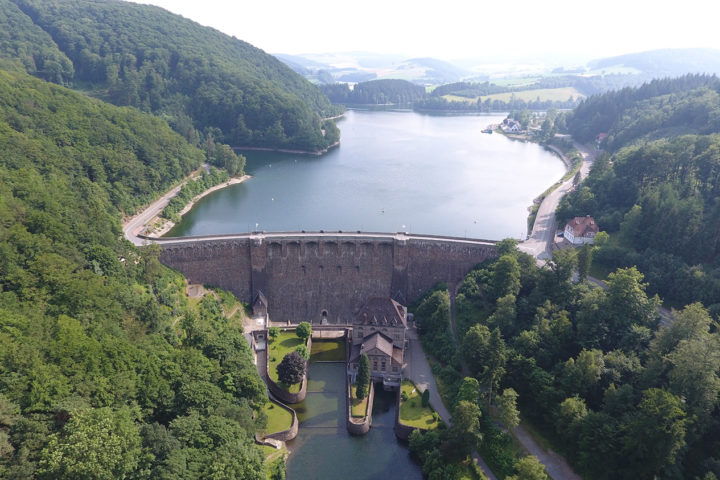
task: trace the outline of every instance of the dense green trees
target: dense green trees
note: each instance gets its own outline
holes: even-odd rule
[[[653,80],[637,88],[625,88],[590,97],[575,108],[567,122],[568,129],[575,139],[584,142],[592,141],[600,133],[608,133],[607,143],[613,151],[637,139],[660,130],[666,130],[664,137],[669,133],[672,127],[681,127],[681,132],[688,133],[695,131],[701,133],[718,132],[716,120],[718,79],[714,76],[700,75],[686,75],[678,78],[667,78]]]
[[[412,307],[418,320],[418,328],[423,345],[427,350],[442,362],[458,366],[457,348],[450,329],[450,306],[448,292],[440,285],[419,301],[416,306]]]
[[[141,439],[138,427],[134,422],[129,410],[125,408],[114,411],[106,406],[102,408],[78,410],[69,412],[70,418],[60,431],[51,435],[47,444],[40,454],[39,478],[64,478],[73,479],[94,478],[110,480],[130,476],[136,469],[140,460],[141,450]]]
[[[346,105],[351,104],[373,105],[396,104],[406,105],[423,98],[425,94],[425,88],[405,80],[391,79],[383,79],[357,83],[351,90],[347,84],[338,84],[324,85],[319,88],[330,98],[333,103]]]
[[[279,380],[288,385],[293,385],[301,382],[305,374],[305,365],[306,361],[297,351],[293,351],[287,354],[286,354],[282,361],[276,366]]]
[[[212,133],[217,141],[235,146],[254,145],[318,150],[332,144],[321,132],[321,119],[339,112],[318,89],[275,58],[246,43],[156,7],[117,1],[98,2],[65,0],[51,3],[32,0],[4,0],[0,22],[7,25],[8,42],[2,42],[4,53],[21,60],[28,72],[52,81],[71,83],[94,95],[118,105],[129,105],[164,116],[174,128],[194,143],[199,131],[202,136]]]
[[[157,247],[138,249],[122,239],[120,220],[199,167],[205,157],[160,119],[128,108],[114,107],[20,73],[0,72],[0,254],[0,478],[264,478],[261,452],[252,444],[256,427],[252,409],[266,402],[266,389],[256,370],[239,322],[224,315],[238,303],[228,294],[208,295],[195,305],[187,302],[184,278],[159,264]]]
[[[720,294],[719,251],[717,228],[720,211],[716,202],[719,192],[717,171],[720,125],[720,83],[716,77],[686,76],[678,79],[654,81],[637,89],[627,89],[590,98],[575,110],[568,120],[569,131],[579,139],[588,139],[600,132],[609,133],[603,146],[614,155],[603,154],[598,157],[587,180],[577,189],[562,200],[557,212],[560,223],[576,215],[592,214],[602,229],[610,233],[611,239],[593,253],[593,261],[609,269],[636,266],[649,282],[649,290],[678,305],[701,301],[712,308]]]
[[[297,336],[305,342],[309,339],[312,334],[312,325],[308,322],[300,322],[295,330]]]
[[[551,437],[581,475],[591,479],[634,478],[698,478],[719,472],[716,446],[720,445],[718,407],[720,403],[720,334],[707,310],[697,303],[674,312],[663,327],[657,323],[657,299],[648,295],[644,276],[635,268],[620,269],[609,275],[606,290],[570,283],[575,256],[559,255],[545,267],[522,267],[516,296],[498,298],[493,302],[483,301],[484,292],[491,292],[496,285],[507,285],[507,268],[498,268],[498,264],[508,265],[508,256],[525,266],[527,256],[501,243],[501,256],[468,274],[455,302],[457,312],[462,312],[469,326],[462,339],[462,357],[481,388],[479,394],[497,405],[500,416],[512,425],[513,411],[511,404],[515,402],[525,417]],[[502,436],[482,420],[481,454],[498,471],[524,478],[533,469],[524,461],[507,456]],[[510,324],[495,325],[496,311],[507,308],[512,297],[516,314]],[[458,383],[463,401],[474,397],[471,381]],[[490,399],[492,390],[504,392]],[[498,362],[502,351],[505,362]]]
[[[357,383],[356,392],[356,397],[361,400],[365,398],[368,394],[369,388],[369,384],[371,380],[370,371],[370,365],[368,356],[364,352],[360,358],[356,383]]]

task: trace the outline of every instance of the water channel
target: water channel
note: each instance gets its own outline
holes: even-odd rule
[[[338,479],[357,480],[387,478],[418,480],[422,478],[422,469],[410,457],[408,449],[397,441],[393,431],[395,415],[395,394],[377,389],[374,402],[372,427],[366,436],[352,436],[348,433],[345,422],[345,364],[341,362],[311,362],[308,377],[308,394],[302,403],[294,405],[300,421],[298,436],[287,445],[291,452],[287,467],[287,475],[289,480],[310,479]]]
[[[527,209],[533,199],[563,175],[564,167],[559,158],[535,144],[513,141],[501,135],[480,133],[488,124],[501,122],[502,116],[431,116],[409,111],[351,111],[338,123],[343,133],[340,147],[320,157],[264,152],[244,152],[248,160],[246,171],[254,177],[241,184],[221,190],[202,199],[168,235],[179,236],[248,232],[252,230],[279,231],[293,230],[398,231],[489,239],[520,238],[526,234]]]

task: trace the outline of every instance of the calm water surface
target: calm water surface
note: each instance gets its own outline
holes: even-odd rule
[[[244,152],[248,160],[246,171],[254,177],[242,184],[221,190],[202,199],[168,235],[181,236],[247,232],[251,230],[280,231],[292,230],[401,231],[492,239],[525,236],[527,211],[533,199],[564,174],[564,166],[557,157],[534,144],[512,141],[498,134],[481,134],[481,130],[491,123],[500,123],[502,116],[430,116],[408,111],[349,111],[339,123],[342,133],[341,146],[320,158],[299,155],[259,152]]]
[[[345,363],[311,363],[308,375],[308,393],[304,402],[292,406],[298,414],[300,425],[298,436],[287,444],[291,452],[287,466],[287,477],[291,480],[316,479],[336,479],[357,480],[391,478],[398,480],[422,480],[422,468],[410,458],[408,449],[397,441],[393,431],[395,415],[395,394],[377,389],[374,402],[372,427],[366,436],[350,436],[345,425]]]

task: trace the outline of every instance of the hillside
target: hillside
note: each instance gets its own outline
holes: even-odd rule
[[[251,407],[265,402],[265,389],[251,361],[249,348],[235,319],[226,319],[223,313],[239,303],[223,293],[190,305],[184,294],[184,278],[159,264],[156,249],[138,250],[122,239],[120,218],[199,167],[205,156],[156,117],[132,109],[112,106],[24,74],[0,71],[0,243],[0,478],[242,478],[265,479],[261,453],[252,443],[256,426]]]
[[[717,200],[720,194],[720,156],[720,83],[715,76],[686,76],[680,78],[654,81],[636,89],[625,89],[586,99],[567,119],[568,128],[575,138],[585,142],[601,131],[609,134],[604,143],[609,153],[598,157],[585,184],[562,200],[557,213],[560,223],[576,215],[593,215],[602,229],[610,233],[611,241],[596,252],[595,261],[605,269],[636,265],[648,278],[650,291],[658,293],[672,305],[681,305],[700,300],[714,312],[720,311],[720,211]]]
[[[425,88],[404,80],[392,79],[383,79],[357,83],[352,90],[345,84],[337,83],[329,85],[322,85],[321,90],[335,103],[345,105],[373,105],[396,104],[406,105],[423,98],[425,94]]]
[[[445,61],[429,57],[417,58],[405,58],[397,55],[379,54],[360,52],[345,52],[345,53],[309,55],[302,56],[294,55],[276,54],[279,59],[300,74],[313,81],[319,78],[322,72],[322,83],[330,84],[334,81],[355,83],[381,79],[388,80],[392,79],[409,81],[421,85],[436,85],[451,82],[455,82],[470,75],[469,71]]]
[[[671,134],[672,129],[681,129],[682,133],[710,133],[718,130],[717,118],[719,114],[715,97],[720,89],[720,82],[715,76],[695,75],[687,75],[679,78],[653,80],[637,88],[625,88],[590,97],[576,108],[569,117],[568,128],[573,137],[583,142],[592,141],[598,133],[608,133],[607,148],[615,150],[647,135],[653,135],[657,138],[662,129]]]
[[[61,73],[52,78],[46,68],[34,69],[31,62],[26,61],[28,72],[55,81],[59,80],[116,105],[128,105],[165,116],[175,128],[189,138],[194,138],[193,128],[203,134],[211,132],[215,139],[234,145],[250,145],[298,148],[316,151],[333,142],[321,135],[322,119],[338,111],[315,87],[275,58],[246,43],[156,7],[118,1],[66,0],[47,2],[36,0],[0,0],[13,42],[2,45],[2,54],[7,57],[47,57],[60,64]],[[73,64],[63,63],[68,58]]]
[[[679,76],[691,73],[714,74],[720,74],[720,50],[705,48],[684,48],[680,49],[661,49],[622,55],[594,60],[588,63],[588,67],[592,70],[621,71],[623,70],[651,78],[659,78],[671,76]]]

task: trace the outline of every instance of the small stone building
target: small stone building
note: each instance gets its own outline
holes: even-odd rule
[[[594,219],[589,214],[584,217],[575,217],[566,224],[564,232],[564,238],[573,245],[593,244],[595,235],[599,232],[599,228]]]
[[[402,378],[402,370],[404,362],[404,352],[407,324],[407,309],[398,302],[386,297],[375,297],[368,300],[353,321],[352,342],[352,348],[348,365],[348,372],[354,379],[357,372],[358,364],[361,354],[366,353],[370,361],[370,370],[373,381],[382,381],[385,388],[395,388],[400,386]]]
[[[265,326],[267,329],[269,322],[268,307],[268,303],[266,298],[262,292],[259,290],[254,299],[251,307],[252,309],[252,317],[256,322],[259,325]]]

